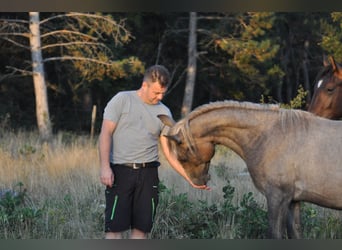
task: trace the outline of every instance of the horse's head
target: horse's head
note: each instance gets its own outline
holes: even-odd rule
[[[308,109],[308,111],[317,115],[323,117],[330,119],[339,119],[342,115],[342,67],[336,63],[333,57],[329,57],[329,63],[325,58],[324,63],[325,68],[319,76],[318,76],[315,84],[314,93],[311,103]]]
[[[158,115],[164,124],[170,127],[170,129],[167,135],[165,135],[168,139],[170,148],[177,158],[182,165],[185,171],[194,184],[199,185],[204,185],[209,181],[210,177],[208,173],[211,158],[214,156],[215,151],[215,147],[213,143],[209,141],[205,138],[195,138],[192,134],[188,134],[185,130],[181,129],[185,125],[183,120],[177,123],[176,123],[169,117],[165,115]]]

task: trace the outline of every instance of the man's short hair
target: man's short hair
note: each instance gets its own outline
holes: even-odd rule
[[[150,83],[157,82],[159,82],[160,85],[164,87],[166,87],[169,85],[170,79],[170,74],[168,70],[164,66],[160,65],[154,65],[150,67],[145,71],[144,78],[143,80]]]

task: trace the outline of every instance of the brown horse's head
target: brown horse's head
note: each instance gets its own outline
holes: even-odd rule
[[[214,144],[206,139],[200,137],[196,138],[193,135],[197,132],[191,133],[187,125],[188,120],[182,120],[176,123],[169,117],[165,115],[158,115],[164,124],[170,127],[170,129],[167,135],[165,135],[169,140],[169,145],[172,151],[176,156],[179,161],[182,165],[185,171],[194,184],[199,185],[204,185],[209,181],[210,177],[208,173],[211,158],[213,157],[215,152],[215,148]]]
[[[329,63],[325,58],[324,63],[325,68],[319,76],[318,76],[315,84],[314,93],[311,103],[308,109],[308,111],[317,115],[323,117],[330,119],[338,119],[342,117],[342,70],[341,66],[336,63],[333,57],[329,57]]]

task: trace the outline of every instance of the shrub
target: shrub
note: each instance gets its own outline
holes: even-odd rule
[[[159,205],[154,228],[151,237],[160,239],[171,238],[203,239],[224,238],[264,238],[267,225],[266,211],[262,210],[253,198],[252,193],[245,194],[239,206],[233,205],[233,200],[235,189],[228,183],[223,189],[223,197],[222,202],[209,205],[207,201],[199,200],[195,202],[190,202],[186,194],[177,194],[163,186],[161,190],[160,199],[161,201]]]
[[[25,233],[25,235],[29,232],[31,232],[37,222],[37,219],[42,215],[42,209],[37,209],[30,204],[30,200],[24,188],[22,183],[18,183],[15,187],[19,190],[8,190],[1,195],[0,200],[0,225],[1,235],[4,235],[6,239],[9,235],[10,238],[21,238]]]

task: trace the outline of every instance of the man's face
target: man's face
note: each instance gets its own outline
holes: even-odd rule
[[[151,104],[153,105],[157,104],[161,101],[165,94],[167,90],[167,87],[163,87],[157,82],[150,83],[144,82],[143,84],[144,96],[144,100],[147,104]]]

